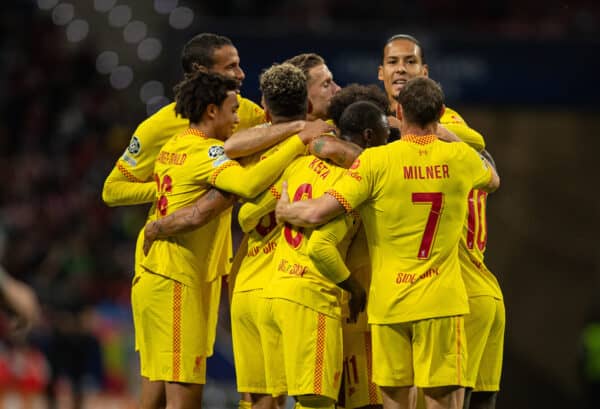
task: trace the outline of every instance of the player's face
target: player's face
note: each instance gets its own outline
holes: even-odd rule
[[[326,120],[327,118],[327,112],[331,99],[341,88],[334,82],[332,74],[326,65],[322,64],[311,68],[308,72],[309,80],[307,86],[308,97],[312,107],[310,115],[315,118]]]
[[[387,44],[384,49],[383,64],[379,66],[378,79],[383,81],[385,90],[389,98],[393,98],[397,97],[400,91],[404,86],[408,80],[420,76],[428,76],[428,70],[427,65],[423,64],[421,57],[421,51],[418,45],[407,39],[397,39]]]
[[[226,98],[218,109],[215,118],[215,138],[222,140],[225,140],[231,136],[235,127],[239,123],[239,119],[237,112],[239,105],[236,92],[230,90]]]
[[[211,72],[215,72],[237,80],[241,83],[245,79],[245,74],[240,66],[240,60],[237,49],[230,45],[226,45],[214,50],[213,57],[214,64],[210,70]]]

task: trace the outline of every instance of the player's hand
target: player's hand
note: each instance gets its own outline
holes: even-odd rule
[[[335,127],[320,119],[312,121],[306,121],[305,125],[303,130],[298,133],[298,135],[304,144],[308,144],[313,139],[321,135],[326,134],[335,134]]]
[[[389,116],[388,117],[388,122],[389,126],[395,128],[400,129],[402,124],[402,121],[396,117],[391,115]]]
[[[143,252],[145,256],[147,256],[152,245],[156,238],[158,234],[158,225],[155,221],[147,224],[144,229],[144,233]]]
[[[275,210],[276,220],[278,224],[286,222],[285,215],[286,211],[290,204],[290,201],[288,193],[288,185],[286,180],[282,184],[282,189],[281,196],[277,202]]]
[[[360,284],[357,280],[350,276],[349,278],[337,284],[339,287],[349,292],[350,296],[349,305],[350,315],[347,321],[352,323],[356,322],[358,317],[359,313],[364,312],[366,304],[366,291]]]

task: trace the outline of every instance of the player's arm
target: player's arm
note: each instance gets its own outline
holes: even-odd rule
[[[238,131],[233,134],[225,141],[224,146],[226,155],[231,158],[238,158],[247,156],[270,147],[290,136],[299,133],[304,127],[304,121],[300,120],[267,126],[258,126]]]
[[[494,166],[485,156],[473,149],[467,148],[467,156],[465,157],[466,171],[473,176],[473,187],[490,193],[498,189],[500,185],[500,178]]]
[[[109,206],[136,205],[146,203],[150,203],[155,200],[156,192],[156,184],[154,181],[146,182],[136,179],[131,173],[130,175],[118,161],[117,164],[112,170],[106,179],[103,187],[102,196],[103,201]]]
[[[482,135],[477,131],[469,126],[460,115],[456,112],[446,108],[448,115],[444,115],[441,120],[441,125],[445,127],[449,131],[453,133],[462,141],[466,143],[478,151],[485,149],[485,141]]]
[[[0,300],[4,301],[8,307],[16,313],[18,318],[13,327],[12,330],[23,334],[39,321],[41,314],[41,310],[36,296],[32,288],[20,281],[16,280],[9,275],[1,265],[0,268]]]
[[[293,225],[304,227],[314,227],[322,224],[345,212],[345,208],[341,205],[339,201],[329,194],[325,194],[315,199],[298,201],[290,203],[289,196],[287,190],[287,181],[282,184],[281,198],[277,201],[276,208],[276,217],[278,223],[288,222]]]
[[[152,244],[155,240],[178,234],[190,232],[201,227],[216,217],[222,212],[234,204],[235,196],[231,194],[219,191],[218,189],[212,189],[202,196],[193,204],[177,210],[166,217],[151,222],[146,225],[144,231],[144,237],[143,252],[147,255]]]
[[[355,322],[358,314],[364,310],[366,302],[366,294],[365,290],[356,279],[352,276],[341,255],[338,250],[338,246],[350,231],[354,217],[349,215],[337,217],[312,232],[308,245],[308,254],[318,271],[337,285],[351,294],[350,305],[350,321]]]
[[[243,131],[237,132],[225,141],[225,151],[228,157],[235,158],[246,156],[268,148],[282,141],[292,135],[298,134],[300,138],[307,141],[327,132],[332,132],[334,128],[324,121],[320,120],[314,121],[295,121],[272,125],[268,127],[255,127]]]
[[[305,149],[305,142],[308,143],[308,140],[304,141],[298,136],[294,136],[279,144],[280,148],[252,167],[242,167],[235,161],[229,160],[217,168],[210,179],[210,183],[219,189],[233,193],[245,199],[253,198],[269,187],[291,161],[297,156],[304,153]]]
[[[360,146],[328,135],[322,135],[312,140],[309,144],[310,153],[320,158],[329,160],[341,167],[349,168],[363,150]]]
[[[281,183],[276,183],[253,200],[245,203],[240,208],[238,215],[238,221],[243,232],[247,233],[257,226],[257,225],[263,217],[273,211],[280,196]]]

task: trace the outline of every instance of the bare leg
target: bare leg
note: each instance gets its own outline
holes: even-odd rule
[[[166,382],[166,391],[167,409],[201,409],[203,386],[203,384],[194,384],[186,383]]]
[[[139,409],[163,409],[166,407],[165,386],[164,381],[150,381],[147,377],[142,377],[141,390],[141,395]]]
[[[415,409],[416,405],[416,388],[411,386],[412,387],[379,387],[382,393],[383,405],[383,409]]]
[[[465,387],[455,386],[447,386],[445,387],[423,388],[425,399],[426,409],[463,409]]]

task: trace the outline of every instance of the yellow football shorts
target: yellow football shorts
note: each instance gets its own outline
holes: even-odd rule
[[[206,358],[212,354],[216,331],[217,314],[221,288],[221,278],[194,288],[163,276],[145,271],[137,277],[132,288],[132,306],[136,335],[140,355],[141,375],[152,381],[163,381],[204,384],[206,379]]]
[[[348,409],[352,409],[370,405],[382,404],[382,399],[380,390],[372,380],[372,371],[373,367],[371,331],[356,331],[352,328],[354,324],[349,324],[343,323],[343,343],[344,353],[342,386],[338,402],[338,406]]]
[[[340,386],[343,356],[341,320],[318,312],[310,308],[288,300],[272,298],[265,300],[265,307],[259,318],[266,368],[267,390],[274,395],[280,395],[286,392],[291,396],[308,395],[321,395],[337,401]]]
[[[231,319],[232,339],[238,392],[263,393],[268,393],[265,371],[265,364],[259,327],[259,313],[265,304],[265,300],[262,296],[262,289],[249,291],[233,293],[231,307]]]
[[[470,313],[465,316],[465,331],[468,344],[468,350],[469,358],[466,372],[468,386],[474,386],[474,391],[481,391],[494,392],[499,390],[502,367],[505,323],[505,309],[503,300],[488,296],[469,297]]]
[[[404,387],[414,385],[418,387],[433,387],[457,385],[466,386],[465,376],[467,356],[463,316],[453,316],[415,321],[406,323],[383,325],[372,325],[373,359],[373,381],[380,386]]]

